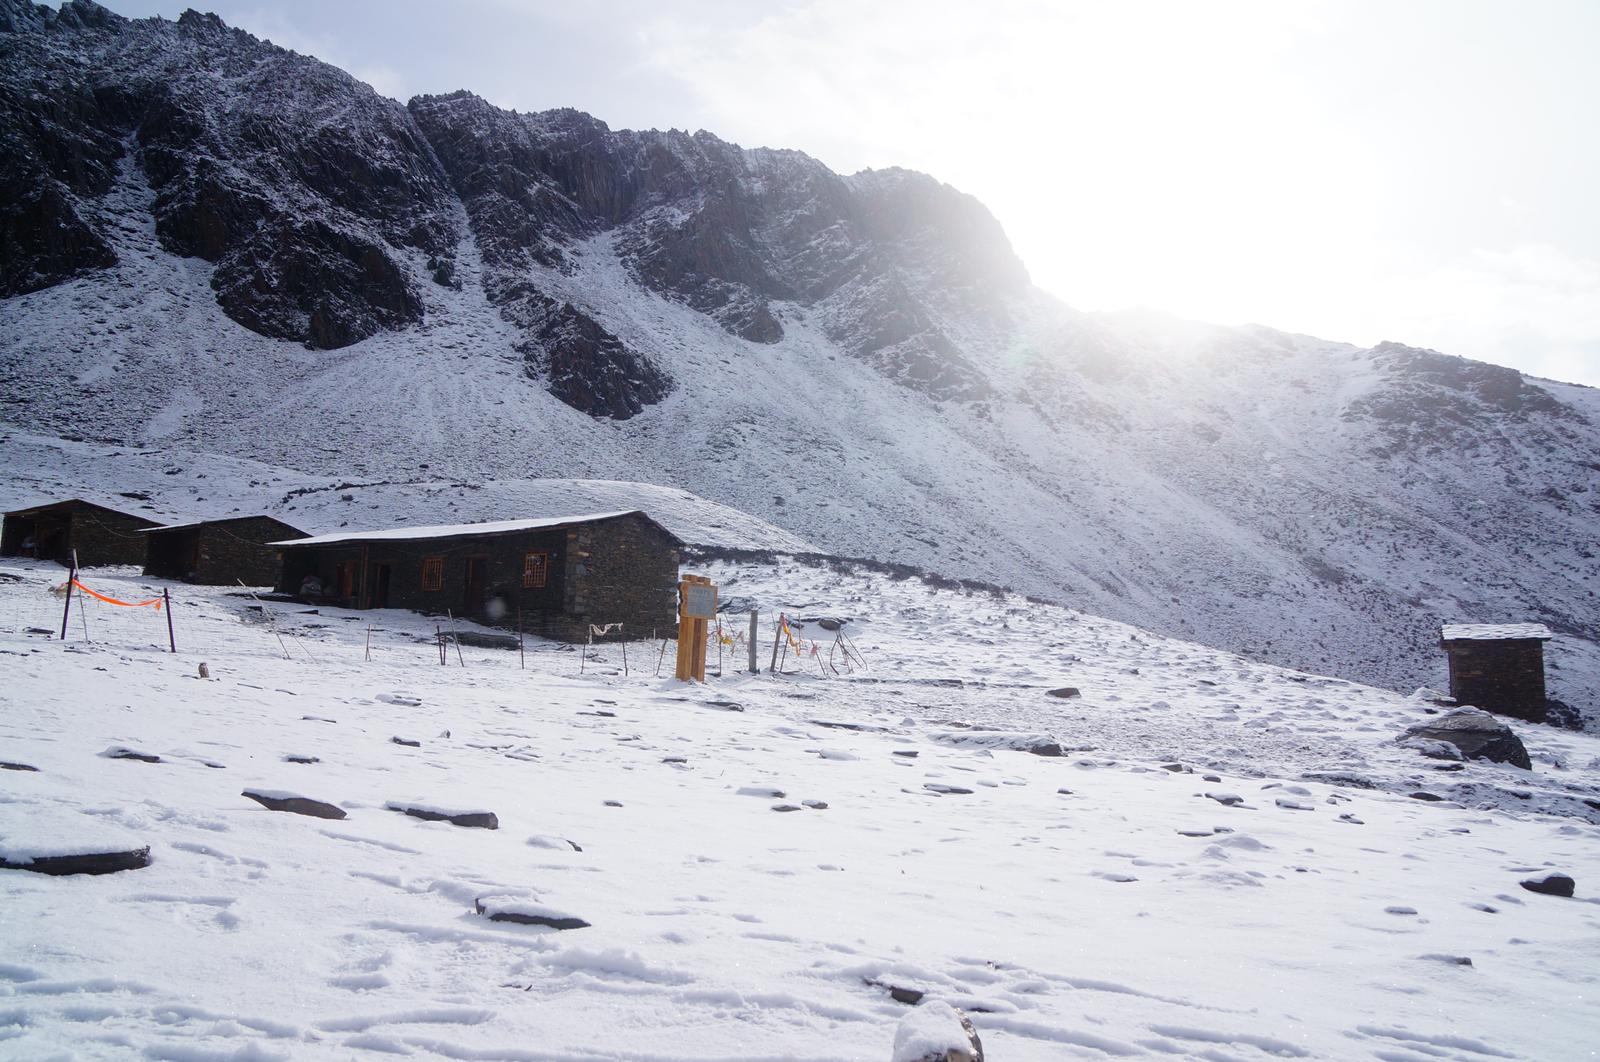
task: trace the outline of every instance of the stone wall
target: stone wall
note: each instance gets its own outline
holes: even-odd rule
[[[263,516],[206,522],[198,525],[148,533],[149,544],[144,572],[149,575],[208,585],[274,586],[279,582],[281,562],[279,551],[265,543],[306,536],[303,532],[272,518]]]
[[[552,630],[549,635],[577,641],[585,639],[588,624],[624,623],[624,634],[630,638],[667,637],[675,636],[679,556],[677,540],[651,521],[637,514],[624,517],[566,529],[568,570],[562,622],[566,631]]]
[[[1546,693],[1542,641],[1537,639],[1510,639],[1506,640],[1458,640],[1441,643],[1449,655],[1451,694],[1461,705],[1471,705],[1492,712],[1534,722],[1544,722],[1546,715]]]

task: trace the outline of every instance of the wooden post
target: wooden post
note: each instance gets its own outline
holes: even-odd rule
[[[748,639],[748,672],[754,674],[759,673],[757,656],[758,618],[758,610],[752,609],[750,615],[750,627]]]
[[[685,575],[680,582],[678,655],[675,675],[680,680],[694,680],[704,682],[708,632],[710,620],[715,616],[716,588],[706,576]],[[695,614],[689,614],[692,607]]]
[[[628,668],[626,648],[627,642],[627,638],[625,628],[619,625],[619,631],[622,641],[622,655],[624,666],[624,676],[628,676]]]
[[[167,623],[169,631],[169,647],[172,654],[176,653],[174,628],[173,624],[171,600],[169,592],[167,588],[163,588],[163,605],[166,612]]]
[[[770,673],[777,674],[779,645],[782,637],[783,627],[783,614],[780,612],[776,626],[773,646],[771,660],[769,667]]]
[[[521,605],[519,605],[517,614],[518,632],[519,662],[519,669],[525,669],[525,656],[523,630],[523,622]]]
[[[592,625],[586,623],[586,640],[583,646],[580,650],[580,676],[584,673],[587,655],[592,647],[593,629]]]
[[[364,659],[370,663],[371,658],[370,647],[371,642],[372,624],[369,622],[366,634],[366,638]]]
[[[71,600],[77,571],[76,562],[76,551],[73,550],[73,563],[69,570],[69,578],[66,585],[66,591],[60,640],[66,640]]]

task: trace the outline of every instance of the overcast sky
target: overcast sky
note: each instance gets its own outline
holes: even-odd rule
[[[1037,283],[1083,310],[1151,307],[1221,324],[1251,321],[1362,344],[1391,339],[1515,366],[1531,373],[1600,386],[1600,1],[1380,0],[1186,2],[1007,0],[945,5],[931,0],[842,0],[546,3],[524,0],[109,0],[121,14],[177,16],[185,6],[207,6],[233,25],[336,64],[396,98],[468,88],[494,103],[523,110],[576,106],[618,127],[703,128],[740,144],[800,148],[841,172],[896,164],[924,171],[979,197],[996,213]]]

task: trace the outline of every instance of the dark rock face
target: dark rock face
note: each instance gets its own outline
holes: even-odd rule
[[[168,250],[216,263],[213,283],[220,306],[237,322],[262,334],[330,349],[421,320],[423,304],[396,258],[410,248],[443,260],[452,256],[457,235],[448,219],[452,198],[442,172],[404,109],[336,69],[230,29],[214,17],[188,12],[176,22],[123,19],[85,0],[75,0],[58,15],[7,0],[0,27],[0,111],[0,296],[28,292],[117,261],[100,216],[104,198],[140,173],[152,191],[157,235]]]
[[[345,811],[333,805],[313,799],[299,796],[276,796],[246,789],[240,794],[273,811],[278,811],[326,819],[341,820],[347,817]]]
[[[658,401],[671,386],[647,356],[622,344],[577,308],[563,305],[552,334],[550,308],[528,298],[527,273],[539,267],[567,272],[581,242],[606,238],[636,283],[708,315],[731,334],[755,343],[777,343],[786,333],[774,303],[789,302],[815,310],[824,332],[879,371],[937,399],[974,400],[988,394],[988,383],[935,321],[940,312],[996,313],[1003,296],[1028,281],[994,220],[978,202],[928,178],[898,170],[841,177],[799,152],[741,149],[706,133],[612,131],[603,123],[570,109],[525,115],[502,111],[467,93],[412,99],[409,107],[463,200],[489,272],[485,287],[507,318],[527,329],[530,366],[550,373],[552,392],[592,415],[610,416]],[[592,394],[558,385],[561,361],[598,368],[611,379]],[[920,291],[901,276],[903,266],[914,262],[926,278]]]
[[[1508,725],[1488,713],[1467,706],[1408,728],[1401,739],[1448,743],[1455,747],[1466,758],[1508,763],[1524,769],[1531,769],[1531,760],[1524,745]]]
[[[1527,381],[1517,370],[1385,341],[1372,349],[1373,363],[1386,376],[1384,385],[1346,407],[1344,419],[1372,421],[1380,430],[1388,447],[1443,446],[1474,439],[1487,424],[1509,418],[1524,422],[1532,413],[1571,418],[1576,414],[1543,389]]]

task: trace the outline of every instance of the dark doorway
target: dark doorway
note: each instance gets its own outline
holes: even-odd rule
[[[487,558],[482,556],[466,557],[465,597],[464,606],[468,615],[482,615],[486,601],[486,576]]]
[[[384,563],[373,563],[370,568],[369,584],[370,590],[368,607],[375,608],[387,608],[389,604],[391,565]]]

